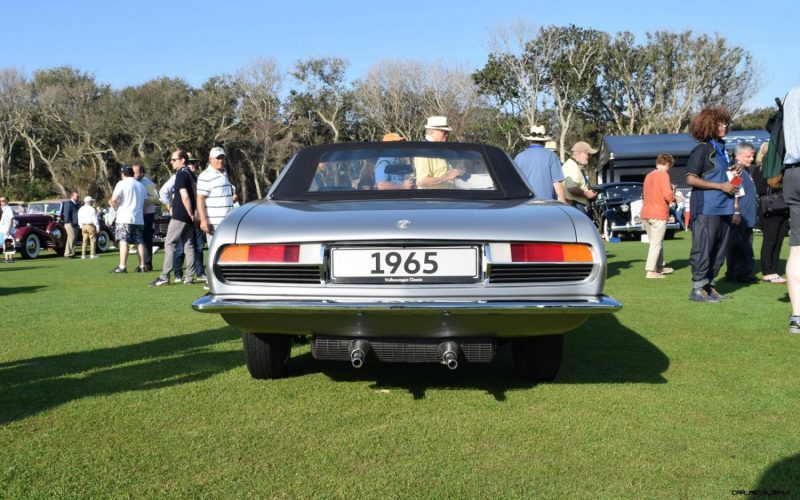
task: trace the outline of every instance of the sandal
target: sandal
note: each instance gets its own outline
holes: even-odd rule
[[[657,270],[658,273],[663,274],[670,274],[674,272],[674,269],[669,267],[664,267],[659,270]]]
[[[662,274],[657,272],[651,272],[649,270],[646,274],[646,279],[662,279],[666,277]]]

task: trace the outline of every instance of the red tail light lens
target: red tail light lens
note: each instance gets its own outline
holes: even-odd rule
[[[223,249],[218,262],[221,264],[242,263],[299,263],[300,245],[232,245]]]
[[[511,252],[512,262],[593,262],[591,250],[588,245],[576,244],[525,243],[511,243]]]

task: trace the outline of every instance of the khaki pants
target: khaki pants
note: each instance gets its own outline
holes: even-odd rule
[[[666,220],[648,219],[643,219],[643,226],[648,236],[649,242],[649,250],[645,270],[651,272],[655,272],[664,267],[663,247],[663,243],[665,235],[667,222]]]
[[[75,254],[75,249],[76,231],[74,227],[70,224],[65,224],[65,228],[67,235],[65,247],[64,257],[73,257]]]
[[[82,257],[85,257],[86,253],[87,245],[89,245],[90,250],[90,254],[93,258],[95,256],[96,248],[96,238],[97,234],[96,227],[92,224],[85,224],[81,226],[82,230]]]

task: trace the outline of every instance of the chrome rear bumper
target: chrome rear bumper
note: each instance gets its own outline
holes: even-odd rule
[[[296,334],[318,334],[352,336],[391,337],[395,336],[429,338],[468,336],[517,337],[563,333],[578,327],[592,314],[612,313],[621,309],[622,304],[607,295],[580,300],[494,301],[448,302],[423,301],[413,302],[260,301],[230,300],[214,300],[209,294],[196,300],[191,306],[198,312],[221,314],[226,321],[233,326],[247,332]]]

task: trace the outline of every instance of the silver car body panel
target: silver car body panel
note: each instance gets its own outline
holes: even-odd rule
[[[557,202],[537,200],[449,200],[273,201],[268,199],[244,205],[230,214],[218,228],[210,244],[209,263],[214,272],[209,273],[210,294],[195,301],[193,308],[200,312],[221,314],[228,323],[244,331],[265,333],[422,338],[491,336],[508,338],[563,333],[580,326],[591,314],[615,312],[622,305],[603,294],[606,262],[602,240],[590,219],[576,208]],[[326,250],[333,245],[477,245],[481,250],[482,273],[493,263],[489,244],[501,242],[581,243],[590,245],[594,263],[585,280],[565,282],[513,283],[490,283],[488,279],[466,284],[338,284],[323,280],[313,284],[233,283],[222,280],[215,265],[221,248],[230,244],[319,244],[320,273],[326,275]]]

